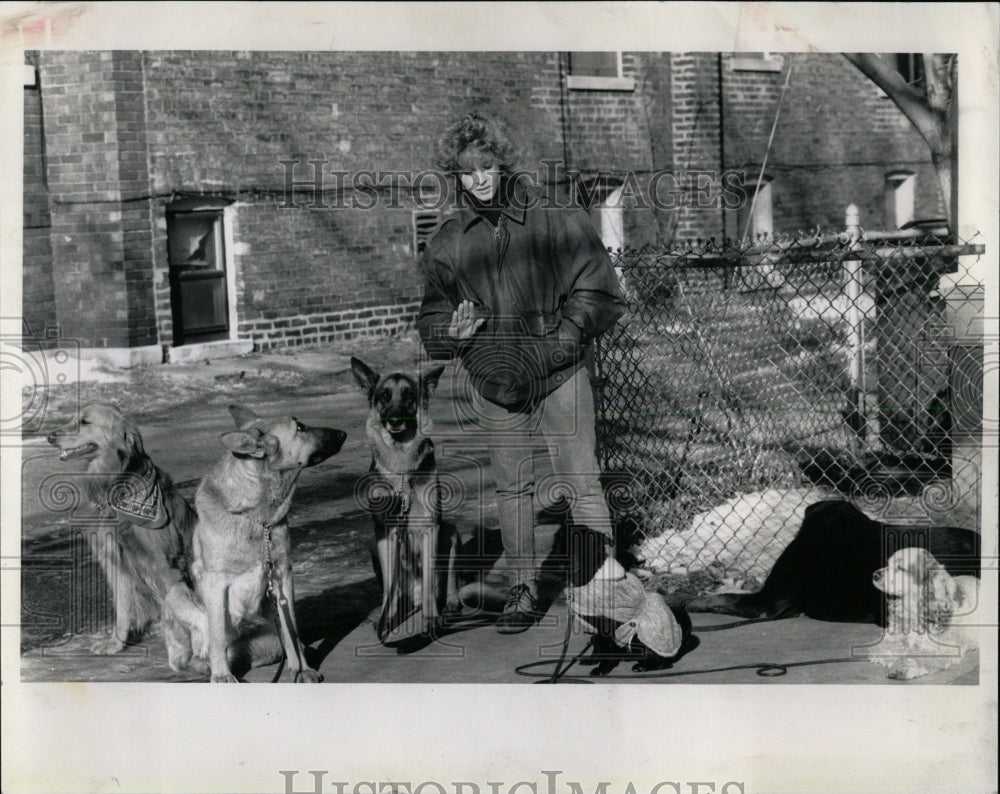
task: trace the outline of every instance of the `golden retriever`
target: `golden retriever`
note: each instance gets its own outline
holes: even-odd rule
[[[87,462],[84,481],[89,502],[112,519],[113,540],[108,544],[105,533],[88,533],[93,555],[102,568],[112,592],[115,615],[113,635],[96,639],[92,651],[104,654],[116,654],[162,619],[171,666],[178,669],[189,640],[184,632],[179,633],[170,613],[175,608],[187,613],[193,606],[189,569],[195,513],[184,498],[176,491],[169,476],[155,465],[144,451],[143,441],[137,426],[112,405],[97,403],[84,406],[79,415],[79,422],[55,431],[47,437],[48,442],[58,448],[61,461],[83,460]]]

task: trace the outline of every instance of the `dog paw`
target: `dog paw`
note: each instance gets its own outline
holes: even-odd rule
[[[197,657],[193,657],[188,662],[186,666],[186,670],[200,674],[206,675],[210,673],[210,665],[206,659]]]
[[[918,664],[913,659],[906,659],[901,662],[890,666],[888,677],[895,680],[910,680],[919,676],[922,672]]]
[[[452,616],[460,614],[463,610],[463,604],[456,594],[453,599],[449,599],[446,603],[443,612],[443,616]]]
[[[670,669],[673,665],[672,661],[660,657],[648,658],[635,663],[631,668],[632,672],[641,673]]]
[[[620,661],[616,659],[604,659],[597,664],[589,673],[590,676],[601,677],[608,675],[616,668]]]
[[[176,673],[184,675],[197,674],[195,675],[207,676],[210,672],[210,665],[206,659],[195,657],[169,659],[169,668]]]
[[[119,653],[126,648],[126,643],[122,640],[115,636],[109,637],[101,636],[93,639],[89,647],[90,652],[96,655],[114,655]]]
[[[304,668],[294,673],[294,683],[321,683],[324,679],[322,674],[310,668]]]
[[[226,673],[212,674],[210,679],[212,683],[238,683],[238,679],[230,673]]]

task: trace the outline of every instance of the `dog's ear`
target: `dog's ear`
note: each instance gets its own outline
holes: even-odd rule
[[[263,458],[268,452],[263,439],[275,437],[271,436],[266,436],[257,429],[249,431],[240,430],[224,433],[219,437],[225,447],[236,454],[248,455],[257,458]]]
[[[926,600],[927,608],[928,628],[936,626],[945,627],[950,623],[952,614],[955,610],[957,598],[957,582],[935,558],[928,554],[926,584],[927,591]]]
[[[419,431],[427,437],[433,428],[433,422],[427,413],[429,398],[435,389],[445,368],[441,366],[435,368],[424,374],[419,378],[418,386],[419,396],[417,414]]]
[[[351,361],[351,366],[352,372],[358,384],[369,393],[373,391],[379,380],[379,374],[373,370],[358,358],[352,356]]]
[[[280,447],[280,441],[277,436],[267,433],[262,436],[259,442],[260,447],[266,456],[271,457],[277,453]]]
[[[129,457],[132,458],[145,455],[142,438],[137,426],[129,419],[123,415],[119,414],[123,445]]]
[[[420,380],[420,389],[422,398],[426,401],[437,387],[439,381],[445,369],[445,366],[439,366],[423,374]]]
[[[229,411],[235,422],[238,428],[242,429],[250,426],[256,420],[260,417],[252,410],[243,406],[232,403],[229,407]]]

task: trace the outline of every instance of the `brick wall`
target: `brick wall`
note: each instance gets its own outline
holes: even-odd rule
[[[371,199],[355,190],[326,195],[327,208],[313,207],[305,185],[291,205],[283,194],[288,160],[299,183],[314,178],[308,159],[320,160],[326,189],[338,186],[334,172],[429,170],[435,138],[462,111],[484,107],[506,117],[523,146],[522,165],[533,169],[542,160],[564,160],[590,178],[600,171],[633,175],[646,208],[625,209],[626,241],[637,246],[658,238],[692,239],[723,236],[726,220],[719,206],[694,207],[690,189],[683,207],[657,210],[648,196],[648,176],[668,168],[677,174],[755,166],[762,157],[785,73],[732,72],[728,57],[704,53],[623,53],[623,74],[635,80],[635,91],[590,91],[566,89],[564,53],[192,52],[42,52],[40,99],[25,90],[26,182],[26,238],[26,305],[41,324],[57,318],[65,332],[91,346],[133,346],[173,341],[165,212],[173,199],[194,194],[230,200],[230,261],[235,267],[235,333],[264,347],[391,332],[410,323],[421,289],[413,243],[412,213],[417,206],[405,183],[394,206],[383,191],[372,209],[336,208],[337,200]],[[917,218],[936,212],[936,189],[926,147],[895,107],[837,56],[800,55],[796,62],[767,171],[774,175],[775,230],[840,224],[846,202],[859,203],[865,226],[881,225],[884,172],[891,167],[910,167],[919,175]],[[41,160],[42,142],[47,153],[47,203]],[[708,199],[718,198],[719,185],[711,184]]]
[[[42,134],[42,108],[37,79],[35,84],[24,88],[23,247],[23,272],[22,315],[34,336],[44,336],[45,328],[56,324],[56,311],[53,280],[49,205]],[[31,65],[37,64],[37,55],[29,52],[26,62]]]
[[[157,343],[151,291],[150,231],[145,160],[140,55],[129,52],[69,52],[45,51],[39,54],[39,64],[51,222],[50,237],[52,261],[58,266],[54,278],[54,304],[63,335],[87,347],[135,347]]]
[[[391,306],[373,306],[361,301],[354,303],[355,308],[345,308],[335,312],[321,312],[283,317],[279,319],[251,320],[240,323],[241,336],[254,338],[259,349],[349,340],[361,337],[391,334],[411,329],[421,302],[412,301]]]
[[[586,179],[604,173],[626,180],[622,195],[636,197],[623,199],[626,244],[637,246],[652,242],[666,234],[672,219],[655,205],[649,193],[650,179],[654,170],[671,167],[670,62],[659,53],[622,53],[622,77],[633,79],[635,87],[632,91],[579,89],[565,89],[561,96],[556,93],[563,77],[554,70],[549,79],[553,87],[550,103],[563,102],[562,114],[569,141],[567,149],[568,166]]]
[[[761,166],[788,68],[792,70],[768,160],[766,173],[773,177],[772,192],[775,231],[793,231],[816,227],[841,229],[847,204],[858,204],[864,228],[881,230],[885,225],[883,202],[886,173],[895,169],[910,170],[917,175],[915,218],[942,217],[943,209],[927,145],[891,100],[844,58],[836,55],[784,54],[784,68],[779,72],[733,71],[732,56],[724,55],[722,73],[725,126],[725,166],[754,172]]]
[[[413,247],[412,211],[418,207],[404,185],[395,208],[383,192],[372,209],[337,208],[337,195],[327,195],[328,208],[315,208],[307,186],[289,207],[282,194],[286,179],[285,160],[299,161],[292,174],[296,182],[310,182],[316,175],[308,160],[323,160],[324,186],[331,190],[338,185],[334,172],[387,171],[413,172],[432,168],[432,151],[438,134],[459,112],[482,106],[503,115],[524,144],[523,161],[530,168],[542,158],[561,157],[557,109],[546,104],[553,59],[546,53],[374,53],[153,52],[144,54],[151,188],[165,204],[170,194],[209,193],[233,198],[238,334],[266,347],[282,340],[325,341],[331,334],[386,333],[400,325],[355,316],[368,308],[396,318],[398,306],[412,306],[422,290]],[[159,337],[168,342],[171,336],[165,241],[154,245]],[[368,202],[367,196],[349,189],[341,199]],[[296,327],[274,325],[290,318],[309,319]],[[157,211],[161,239],[165,232],[161,207]]]
[[[673,168],[680,175],[687,175],[694,171],[720,172],[722,168],[722,159],[720,127],[719,56],[711,53],[672,53],[671,58],[671,84],[673,111],[672,124]],[[693,191],[686,193],[685,206],[676,211],[673,237],[678,240],[718,238],[723,237],[723,217],[721,208],[710,206],[698,206]],[[719,182],[709,178],[707,202],[717,201],[719,194]]]

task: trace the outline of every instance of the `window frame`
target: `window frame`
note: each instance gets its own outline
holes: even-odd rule
[[[171,315],[173,320],[173,347],[238,339],[236,266],[234,253],[235,247],[233,238],[234,206],[231,200],[208,196],[193,196],[172,201],[163,209],[166,225],[163,238],[166,246],[166,263],[170,288]],[[184,328],[180,315],[182,297],[180,291],[181,282],[201,279],[220,279],[225,291],[225,326],[220,325],[192,330]],[[171,224],[177,217],[211,217],[214,230],[214,265],[210,267],[173,262],[171,256]]]
[[[755,243],[763,239],[767,241],[773,240],[774,234],[774,211],[773,190],[774,178],[766,173],[762,175],[757,173],[745,181],[743,186],[747,193],[746,212],[737,212],[737,239],[745,239]],[[757,231],[765,219],[769,221],[768,228],[761,232]],[[760,182],[759,189],[757,186],[758,178]],[[748,232],[743,231],[749,226]],[[749,212],[752,205],[753,211]]]
[[[917,173],[907,170],[896,170],[885,174],[884,184],[885,188],[884,201],[884,223],[891,224],[892,229],[901,229],[916,218],[916,195]],[[903,213],[899,212],[902,198],[907,202]],[[908,217],[901,218],[908,213]],[[890,213],[891,202],[891,219]]]
[[[438,210],[413,210],[411,215],[413,236],[413,250],[415,256],[421,257],[427,246],[442,224],[442,212]],[[433,228],[428,231],[423,227],[422,222],[429,222],[432,218],[435,222]]]
[[[731,57],[729,65],[731,71],[764,72],[781,72],[784,66],[784,57],[781,53],[765,52],[758,53],[736,53]]]
[[[573,75],[572,70],[572,52],[567,52],[568,64],[566,79],[568,89],[575,90],[633,91],[635,87],[635,78],[623,76],[623,64],[622,51],[599,51],[603,52],[613,52],[616,56],[617,76],[613,77],[586,75]]]

